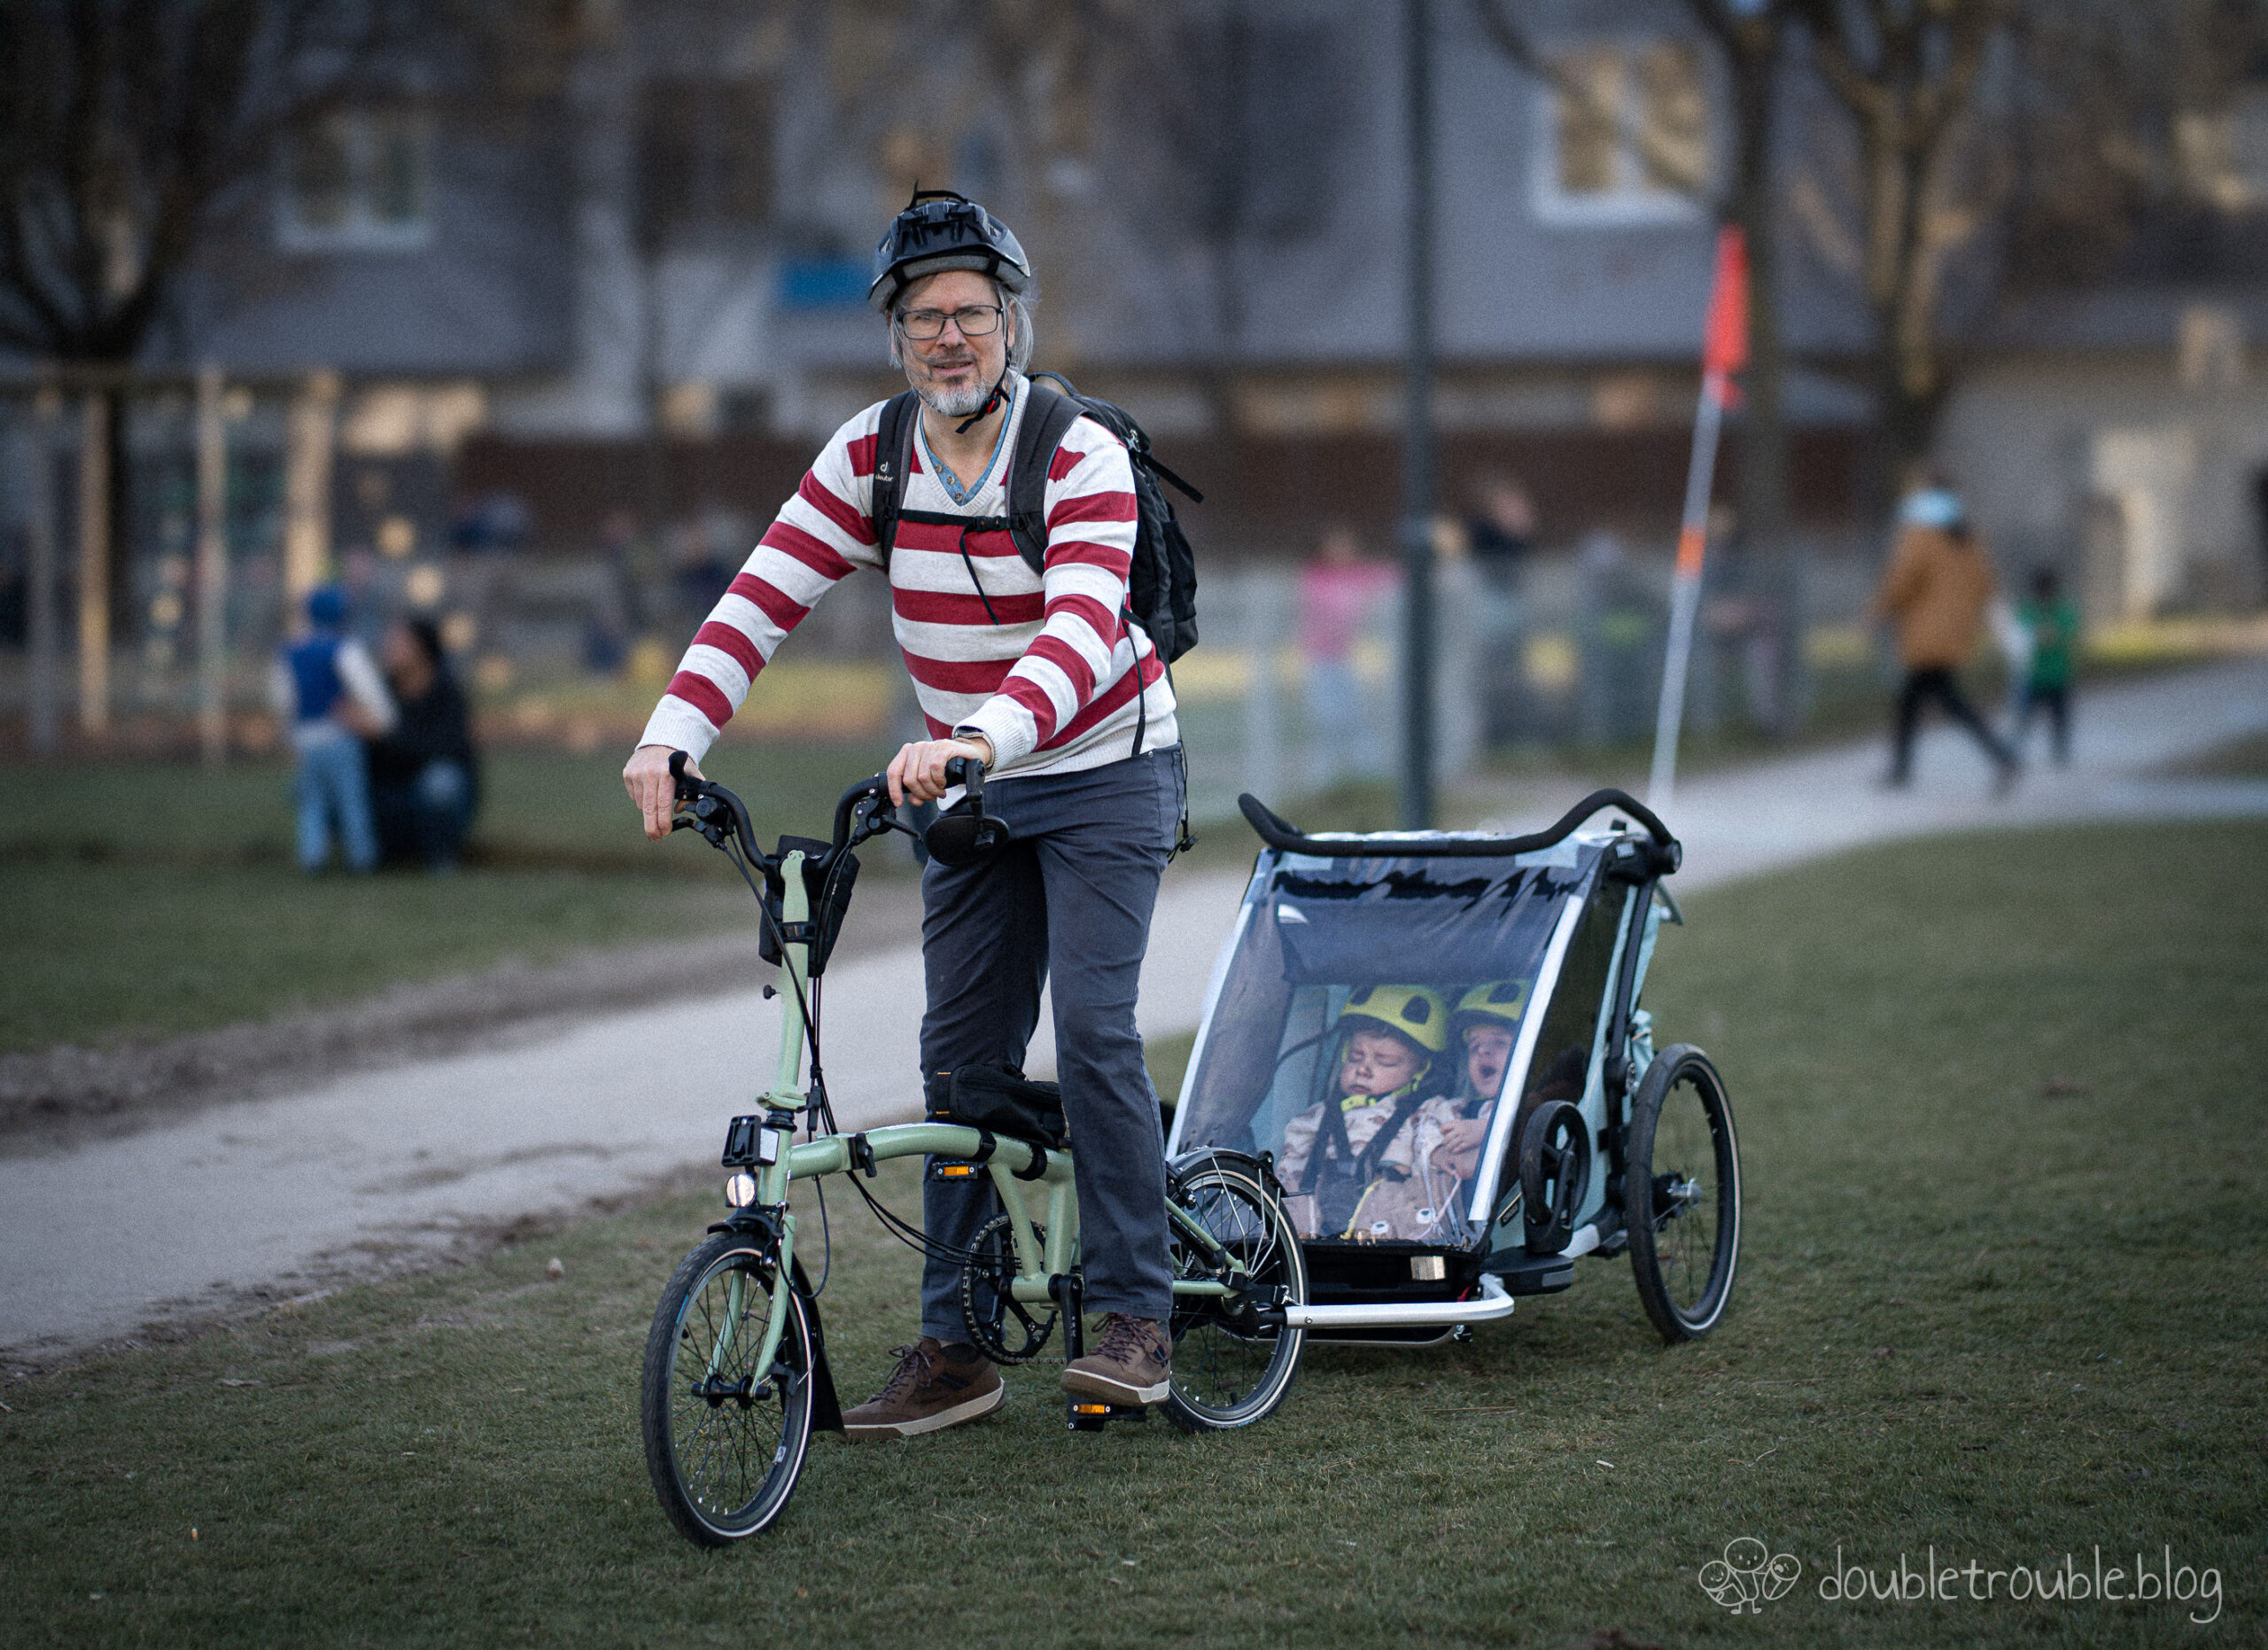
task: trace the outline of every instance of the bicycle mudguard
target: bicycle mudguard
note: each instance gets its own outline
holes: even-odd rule
[[[1177,1187],[1184,1176],[1207,1168],[1216,1167],[1245,1173],[1280,1199],[1284,1191],[1275,1174],[1272,1154],[1255,1155],[1227,1148],[1204,1147],[1187,1150],[1169,1159],[1166,1167],[1169,1192]]]
[[[803,1298],[808,1319],[812,1349],[812,1428],[843,1433],[844,1428],[839,1400],[826,1353],[819,1311],[800,1256],[794,1260],[791,1272],[792,1287]]]

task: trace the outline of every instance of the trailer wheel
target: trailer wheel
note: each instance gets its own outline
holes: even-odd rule
[[[1663,1051],[1650,1066],[1634,1100],[1624,1191],[1625,1220],[1636,1287],[1647,1315],[1666,1341],[1673,1343],[1701,1337],[1716,1327],[1728,1302],[1736,1269],[1741,1212],[1739,1163],[1733,1118],[1721,1078],[1704,1053],[1690,1045],[1677,1045]]]

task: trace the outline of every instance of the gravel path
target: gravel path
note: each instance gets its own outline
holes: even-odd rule
[[[12,1263],[0,1276],[0,1346],[37,1359],[100,1340],[144,1335],[478,1247],[504,1233],[635,1195],[712,1163],[725,1120],[765,1084],[776,1056],[771,1005],[747,988],[687,1000],[685,953],[618,953],[512,983],[509,976],[399,994],[390,1032],[378,1006],[343,1011],[309,1060],[391,1053],[427,1036],[452,1052],[299,1084],[282,1060],[231,1090],[224,1056],[247,1031],[222,1032],[170,1055],[204,1096],[186,1115],[151,1109],[165,1070],[95,1073],[84,1092],[118,1096],[109,1111],[15,1136],[0,1164],[0,1229]],[[1693,780],[1666,813],[1689,847],[1680,892],[1871,842],[1948,829],[2095,818],[2202,818],[2268,813],[2268,782],[2151,779],[2152,771],[2268,727],[2268,661],[2246,661],[2096,692],[2082,702],[2077,759],[2068,771],[2032,773],[2012,798],[1991,801],[1983,759],[1947,732],[1926,739],[1912,791],[1880,792],[1878,743],[1796,756]],[[846,1128],[911,1116],[921,976],[917,949],[886,943],[903,919],[878,923],[862,901],[867,949],[839,959],[826,984],[829,1087]],[[1150,1037],[1189,1030],[1245,879],[1241,872],[1169,871],[1144,975],[1140,1020]],[[514,992],[561,1011],[518,1020],[508,1036],[480,1036]],[[746,979],[745,958],[724,941],[714,958],[718,976]],[[1030,1064],[1047,1070],[1052,1048],[1040,1047]]]

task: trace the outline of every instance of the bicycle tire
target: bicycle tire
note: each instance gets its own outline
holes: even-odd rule
[[[1664,1050],[1648,1068],[1633,1103],[1624,1190],[1624,1215],[1636,1288],[1647,1315],[1666,1342],[1674,1343],[1705,1336],[1720,1321],[1729,1300],[1737,1265],[1742,1201],[1737,1144],[1729,1102],[1720,1074],[1698,1047],[1681,1044]]]
[[[776,1263],[764,1240],[728,1232],[714,1234],[689,1253],[674,1272],[656,1307],[644,1356],[641,1405],[641,1428],[650,1478],[664,1514],[685,1537],[703,1546],[721,1546],[757,1534],[777,1521],[788,1506],[807,1457],[813,1414],[813,1349],[808,1313],[801,1293],[792,1289],[774,1370],[759,1374],[748,1366],[767,1327]],[[730,1300],[735,1279],[742,1295],[737,1313]]]
[[[1254,1424],[1280,1407],[1296,1376],[1306,1331],[1258,1315],[1306,1304],[1304,1253],[1279,1201],[1257,1177],[1239,1167],[1215,1161],[1175,1179],[1170,1195],[1243,1265],[1251,1283],[1239,1298],[1177,1296],[1170,1327],[1173,1349],[1170,1388],[1164,1407],[1172,1422],[1188,1431],[1230,1430]],[[1176,1236],[1169,1243],[1171,1268],[1177,1278],[1208,1277],[1211,1272],[1202,1251]]]

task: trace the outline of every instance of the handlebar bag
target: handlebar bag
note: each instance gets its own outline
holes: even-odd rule
[[[799,837],[781,837],[778,858],[784,860],[789,851],[799,848],[805,852],[804,876],[812,914],[810,931],[787,937],[810,942],[808,975],[816,979],[823,973],[847,912],[858,871],[858,858],[847,851],[824,862],[818,857],[831,851],[831,844]],[[782,961],[780,937],[785,933],[783,906],[784,881],[776,868],[765,867],[765,904],[773,921],[759,926],[759,956],[764,962],[775,965]]]
[[[932,1074],[928,1085],[929,1117],[1027,1140],[1037,1140],[1060,1151],[1068,1140],[1068,1130],[1058,1084],[1028,1079],[1018,1066],[1002,1063],[977,1063]]]

